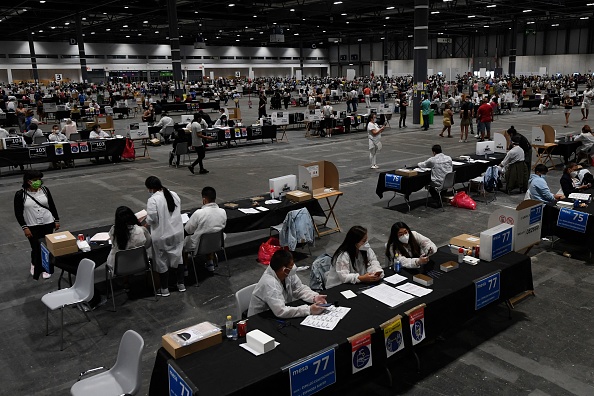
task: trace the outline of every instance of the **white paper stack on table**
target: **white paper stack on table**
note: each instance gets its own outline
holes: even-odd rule
[[[329,306],[323,313],[319,315],[310,315],[305,318],[301,323],[301,325],[327,330],[333,330],[341,319],[349,312],[351,308],[345,307],[341,307]]]
[[[259,213],[259,211],[253,208],[239,208],[238,210],[245,214],[254,214]]]
[[[412,283],[406,283],[404,284],[396,287],[397,289],[402,291],[413,295],[419,297],[426,295],[432,292],[434,290],[426,288],[425,288]]]
[[[414,298],[414,296],[396,289],[384,283],[363,291],[363,293],[387,305],[392,308]]]
[[[391,284],[395,284],[408,280],[408,278],[398,274],[394,274],[394,275],[387,277],[383,279],[384,281]]]
[[[571,193],[568,198],[573,199],[575,199],[584,201],[588,201],[590,198],[591,194],[579,193]]]
[[[92,242],[106,242],[110,240],[109,233],[107,232],[101,232],[96,234],[89,240]]]

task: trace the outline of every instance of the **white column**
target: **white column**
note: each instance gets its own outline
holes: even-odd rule
[[[8,83],[12,83],[13,81],[12,69],[11,68],[7,68],[7,77]]]

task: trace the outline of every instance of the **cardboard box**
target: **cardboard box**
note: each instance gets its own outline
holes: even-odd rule
[[[440,265],[440,270],[445,272],[449,272],[459,268],[459,264],[453,261],[449,261]]]
[[[450,244],[455,245],[461,247],[470,248],[478,246],[480,246],[480,237],[475,236],[467,234],[461,234],[461,235],[451,238],[450,243]]]
[[[176,331],[162,336],[162,345],[173,358],[177,359],[221,343],[222,341],[222,331],[186,346],[180,346],[174,338],[176,335]]]
[[[310,199],[312,199],[312,195],[309,193],[301,191],[295,190],[297,191],[291,191],[286,194],[286,198],[293,202],[299,202],[306,201]]]
[[[413,276],[413,281],[420,284],[424,286],[431,286],[433,283],[433,278],[423,274],[418,274]]]
[[[263,332],[259,330],[252,330],[246,334],[246,341],[249,347],[256,351],[260,353],[265,353],[275,348],[275,339]]]
[[[412,170],[404,169],[398,169],[394,171],[394,174],[406,177],[410,177],[415,176],[419,173],[417,171],[410,169]]]
[[[339,174],[337,168],[332,162],[326,161],[319,161],[301,165],[298,168],[299,179],[298,188],[303,191],[311,192],[314,197],[325,193],[330,190],[333,191],[339,191]]]
[[[68,231],[63,231],[65,232],[60,232],[46,235],[45,240],[46,245],[51,254],[55,257],[61,256],[77,252],[79,250],[76,242],[76,238]]]

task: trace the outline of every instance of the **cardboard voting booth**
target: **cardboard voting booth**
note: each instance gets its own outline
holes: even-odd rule
[[[493,211],[488,221],[488,227],[491,228],[501,224],[514,225],[514,250],[518,251],[529,248],[535,244],[539,243],[541,234],[544,205],[541,201],[533,200],[524,200],[516,208],[506,207],[500,207]]]
[[[483,142],[477,142],[476,145],[476,150],[475,154],[478,155],[487,155],[492,154],[496,151],[494,151],[495,147],[495,142],[493,141],[485,141]]]
[[[514,250],[515,235],[514,234],[514,225],[502,223],[480,233],[480,259],[489,262],[497,259]]]
[[[278,199],[284,197],[287,193],[291,191],[296,190],[297,184],[297,179],[296,175],[287,175],[280,177],[269,179],[269,186],[271,197],[274,199]]]
[[[228,108],[229,118],[229,120],[240,121],[242,118],[241,114],[241,110],[238,108]]]
[[[311,122],[315,121],[319,121],[322,120],[322,114],[321,110],[317,109],[309,109],[305,114],[305,121]]]
[[[135,140],[146,139],[149,137],[148,128],[148,123],[131,123],[133,124],[129,124],[127,134],[130,139]]]
[[[186,125],[192,122],[193,118],[194,118],[193,114],[185,114],[180,116],[180,124]]]
[[[287,112],[279,111],[277,111],[272,113],[272,124],[275,125],[288,125],[289,123],[289,117]]]
[[[106,130],[114,130],[114,126],[113,117],[111,116],[101,115],[95,117],[95,123],[99,125],[101,129]],[[148,125],[147,127],[147,132],[148,130]]]
[[[548,125],[542,125],[539,127],[533,127],[532,130],[531,144],[534,145],[541,146],[547,143],[555,143],[556,137],[556,130],[552,127]]]
[[[301,165],[298,167],[299,181],[299,190],[310,192],[314,196],[330,192],[339,190],[339,176],[337,168],[332,162],[326,161],[319,161]]]
[[[494,138],[494,152],[506,154],[508,150],[507,150],[510,145],[510,137],[505,130],[501,132],[495,132],[493,136]]]

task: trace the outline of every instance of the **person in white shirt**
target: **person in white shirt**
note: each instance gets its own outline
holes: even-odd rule
[[[588,153],[594,144],[594,137],[592,134],[591,127],[588,125],[583,125],[581,134],[575,137],[575,141],[579,141],[583,144],[577,148],[576,153],[576,162],[580,162],[583,159],[587,158]]]
[[[170,138],[169,136],[165,134],[165,131],[168,126],[174,126],[174,122],[172,118],[168,116],[167,112],[163,112],[161,117],[159,121],[155,124],[152,126],[157,127],[161,127],[160,131],[158,132],[165,138],[165,142],[168,143]]]
[[[44,136],[42,131],[38,126],[36,123],[31,123],[27,131],[23,133],[23,139],[24,137],[26,143],[29,144],[33,144],[33,143],[37,137],[42,137]]]
[[[273,254],[269,265],[264,272],[253,291],[248,310],[248,317],[269,310],[278,318],[287,319],[306,316],[312,314],[316,315],[324,312],[325,308],[318,304],[326,304],[326,295],[321,295],[311,290],[308,286],[304,285],[296,274],[296,268],[291,253],[285,250],[279,250]],[[299,306],[287,306],[287,304],[299,299],[314,304],[308,305],[304,304]]]
[[[334,116],[332,107],[328,102],[324,101],[324,106],[322,107],[322,111],[324,118],[324,124],[326,131],[326,137],[331,137],[333,126],[333,116]]]
[[[226,211],[216,204],[216,192],[214,188],[210,187],[204,187],[201,192],[202,198],[202,207],[194,212],[184,227],[186,235],[184,242],[184,252],[192,254],[199,245],[200,239],[203,234],[218,232],[224,229],[226,225],[227,217]],[[214,253],[207,258],[206,267],[209,272],[214,272]]]
[[[9,137],[9,132],[2,128],[0,128],[0,140],[1,138],[5,138]]]
[[[429,191],[433,199],[439,202],[440,196],[435,187],[439,187],[442,185],[446,175],[447,174],[453,171],[452,158],[442,153],[442,149],[440,145],[434,145],[432,148],[433,156],[424,162],[417,163],[419,168],[431,168],[431,184]]]
[[[152,244],[151,236],[147,228],[142,226],[132,210],[126,206],[121,206],[116,209],[115,216],[115,221],[108,234],[112,242],[111,246],[111,250],[106,261],[106,264],[112,271],[115,264],[115,257],[117,252],[142,247],[148,250]]]
[[[48,137],[49,142],[67,142],[68,138],[62,133],[61,132],[59,128],[59,125],[55,124],[52,126],[52,130],[51,133]]]
[[[62,133],[69,139],[71,134],[76,133],[78,132],[76,124],[71,120],[73,119],[66,119],[66,123],[62,129]]]
[[[201,118],[199,114],[194,114],[194,118],[189,128],[191,135],[191,142],[197,153],[198,157],[188,168],[193,175],[194,173],[194,169],[196,165],[199,165],[199,174],[206,174],[210,172],[204,168],[203,164],[203,160],[205,156],[205,149],[202,139],[211,139],[211,137],[202,133],[203,129],[207,128],[206,122]]]
[[[228,108],[222,107],[219,110],[220,114],[219,117],[222,117],[224,114],[228,120],[229,118],[229,113],[227,109]]]
[[[403,222],[397,222],[392,225],[388,241],[386,245],[386,250],[385,254],[386,258],[387,266],[391,266],[394,262],[397,254],[400,263],[402,267],[416,269],[420,268],[429,262],[429,256],[437,251],[436,245],[428,238],[415,231],[411,231],[408,225]]]
[[[371,283],[376,282],[384,277],[384,273],[374,251],[369,247],[367,230],[361,226],[353,226],[347,233],[344,240],[335,252],[332,258],[332,264],[328,273],[327,272],[326,288],[330,288],[343,283]]]
[[[229,126],[228,123],[228,119],[226,115],[224,114],[222,114],[220,118],[215,121],[214,127],[225,127]]]
[[[376,158],[377,154],[382,148],[381,137],[381,133],[385,130],[385,125],[380,128],[376,122],[376,113],[371,113],[369,117],[367,128],[368,134],[371,168],[372,169],[378,169],[379,167],[376,162]]]
[[[89,136],[89,139],[99,139],[112,137],[109,134],[102,130],[98,124],[93,125],[93,126]]]
[[[588,84],[586,89],[583,93],[583,99],[581,105],[582,120],[587,120],[589,115],[589,109],[591,102],[592,98],[594,98],[594,90],[592,90],[592,87]]]

